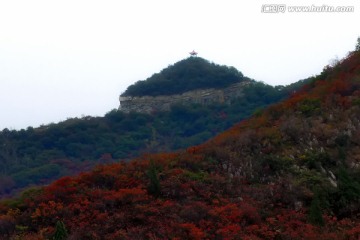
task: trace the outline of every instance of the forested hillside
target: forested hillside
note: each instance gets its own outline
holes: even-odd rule
[[[63,239],[292,239],[351,239],[356,240],[360,237],[360,52],[356,51],[332,67],[328,67],[308,85],[295,93],[288,99],[257,113],[252,117],[237,124],[228,130],[203,144],[174,153],[147,154],[133,161],[99,166],[92,171],[73,177],[63,178],[43,188],[30,190],[24,193],[21,198],[5,201],[0,206],[0,232],[5,238],[46,239],[50,238]]]
[[[29,186],[46,184],[62,176],[75,174],[89,169],[99,163],[107,163],[121,159],[130,159],[146,152],[163,152],[185,148],[189,146],[199,144],[230,127],[235,123],[250,116],[254,111],[285,98],[296,89],[310,79],[286,87],[280,86],[274,87],[255,81],[245,89],[245,96],[234,101],[232,105],[216,104],[209,106],[192,105],[182,106],[183,105],[173,106],[170,112],[159,112],[153,115],[137,113],[131,113],[127,114],[114,110],[108,113],[103,117],[86,117],[67,120],[58,124],[50,124],[35,128],[30,127],[19,131],[5,129],[0,132],[0,196],[12,195],[14,191]]]

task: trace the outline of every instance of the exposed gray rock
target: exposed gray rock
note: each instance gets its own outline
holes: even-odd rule
[[[302,209],[303,207],[303,202],[301,201],[295,201],[294,204],[295,211],[298,211]]]
[[[196,104],[207,105],[213,103],[224,103],[231,104],[231,100],[241,97],[244,95],[243,91],[245,86],[251,83],[250,81],[244,81],[239,83],[233,84],[228,87],[221,89],[213,89],[215,88],[189,91],[184,93],[175,95],[159,96],[151,96],[131,97],[133,96],[124,97],[120,96],[120,105],[119,110],[125,112],[129,112],[133,111],[136,112],[149,113],[159,111],[170,111],[171,105],[175,104],[198,103]]]
[[[328,179],[330,183],[333,187],[337,188],[338,185],[337,182],[333,180],[333,179],[329,177]]]

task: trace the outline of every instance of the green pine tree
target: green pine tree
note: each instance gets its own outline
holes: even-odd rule
[[[311,224],[319,226],[323,226],[324,224],[324,220],[322,214],[321,203],[319,195],[317,191],[316,191],[313,199],[311,203],[309,211],[309,215],[308,217]]]
[[[156,197],[157,197],[160,195],[161,189],[160,182],[158,176],[158,171],[153,161],[151,159],[149,170],[148,169],[147,174],[150,180],[150,182],[148,186],[148,192]]]
[[[67,230],[64,223],[61,221],[57,221],[55,229],[55,234],[54,232],[53,240],[63,240],[67,239],[68,235]]]
[[[355,48],[355,51],[360,51],[360,37],[358,37],[357,42],[357,44]]]

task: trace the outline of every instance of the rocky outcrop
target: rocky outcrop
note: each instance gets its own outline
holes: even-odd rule
[[[158,111],[166,111],[170,110],[171,105],[176,104],[180,104],[195,103],[199,104],[206,105],[213,103],[226,103],[230,104],[232,100],[243,96],[243,90],[244,86],[250,84],[250,81],[242,81],[242,82],[233,84],[228,87],[221,89],[213,89],[215,88],[197,90],[189,91],[181,94],[161,96],[148,96],[134,97],[130,96],[124,97],[120,96],[120,105],[119,110],[126,112],[130,112],[132,111],[137,112],[150,113]]]

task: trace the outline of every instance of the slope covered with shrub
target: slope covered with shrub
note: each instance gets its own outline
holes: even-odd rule
[[[176,153],[145,155],[133,161],[100,166],[93,170],[75,177],[66,177],[46,187],[25,192],[21,198],[7,201],[1,205],[0,230],[4,237],[24,236],[28,239],[43,239],[55,236],[71,239],[355,239],[359,239],[360,235],[360,120],[360,52],[354,52],[334,67],[325,69],[311,84],[288,99],[267,109],[240,123],[205,143]]]
[[[0,196],[13,194],[15,190],[32,185],[46,184],[64,175],[70,175],[88,170],[93,166],[99,163],[106,163],[111,162],[115,159],[130,159],[139,155],[144,152],[170,151],[184,148],[201,143],[230,127],[235,123],[250,116],[253,112],[288,96],[299,85],[303,85],[304,81],[286,87],[280,86],[274,87],[255,81],[246,87],[245,96],[234,101],[231,105],[221,104],[206,106],[195,105],[183,106],[173,106],[170,112],[160,112],[152,115],[137,113],[131,113],[127,114],[114,110],[108,113],[103,117],[85,117],[78,119],[69,119],[58,124],[51,124],[19,131],[5,129],[0,132]]]

